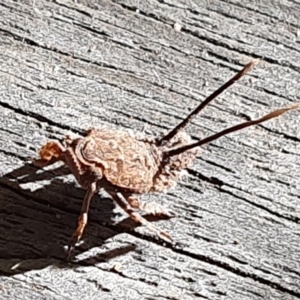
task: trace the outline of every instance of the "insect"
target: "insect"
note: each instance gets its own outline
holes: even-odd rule
[[[178,125],[162,137],[156,138],[138,133],[134,133],[106,128],[91,129],[87,131],[86,136],[72,139],[67,135],[62,144],[58,141],[50,141],[43,146],[39,152],[40,158],[33,161],[37,166],[42,167],[58,161],[64,162],[74,175],[78,183],[87,191],[83,203],[77,226],[69,245],[68,254],[68,260],[76,244],[82,236],[88,220],[88,212],[92,197],[102,188],[106,190],[120,207],[135,221],[145,226],[162,239],[172,242],[172,238],[167,232],[161,231],[140,215],[139,210],[151,214],[169,217],[173,216],[167,209],[154,202],[144,203],[140,200],[140,195],[153,192],[164,192],[176,185],[180,178],[183,170],[190,166],[200,153],[200,147],[223,136],[238,130],[267,121],[293,109],[300,108],[300,104],[274,111],[256,120],[245,122],[229,128],[201,140],[193,141],[189,135],[183,131],[190,121],[207,105],[215,98],[254,67],[259,61],[254,59],[226,83],[208,97]]]

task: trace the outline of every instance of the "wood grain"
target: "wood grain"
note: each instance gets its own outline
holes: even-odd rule
[[[248,119],[254,119],[278,107],[287,106],[297,102],[300,78],[300,4],[296,1],[188,1],[184,0],[144,1],[129,0],[117,1],[16,1],[9,0],[0,3],[0,161],[0,274],[0,299],[286,299],[298,299],[300,295],[300,153],[299,112],[293,112],[278,119],[221,139],[203,148],[202,154],[188,173],[188,177],[167,194],[155,194],[145,197],[145,201],[154,200],[176,212],[177,218],[155,222],[156,226],[170,233],[179,245],[172,247],[157,240],[145,229],[136,225],[103,193],[94,198],[90,213],[90,222],[74,262],[66,264],[64,248],[75,228],[84,194],[66,168],[56,165],[53,169],[39,170],[27,163],[29,157],[35,157],[40,146],[50,139],[61,139],[65,134],[80,135],[88,128],[105,125],[115,128],[136,130],[158,135],[173,127],[211,92],[253,58],[259,58],[263,61],[245,78],[211,104],[187,129],[195,140]]]

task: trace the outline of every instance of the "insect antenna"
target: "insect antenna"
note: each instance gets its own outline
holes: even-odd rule
[[[177,133],[186,127],[191,120],[215,98],[219,95],[229,87],[241,78],[247,73],[256,65],[259,63],[259,59],[255,59],[249,63],[240,71],[228,81],[215,91],[209,96],[193,111],[181,122],[173,129],[166,135],[156,142],[158,146],[162,145],[163,142],[171,140]]]
[[[192,144],[184,146],[164,152],[165,157],[169,157],[177,155],[193,148],[198,147],[204,144],[206,144],[232,132],[238,131],[247,127],[259,124],[266,121],[277,117],[291,110],[300,108],[300,104],[295,104],[295,105],[285,108],[280,109],[272,112],[258,119],[246,122],[233,126],[215,134],[201,140]]]

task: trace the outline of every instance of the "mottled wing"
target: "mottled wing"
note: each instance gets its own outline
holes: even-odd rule
[[[82,152],[83,158],[89,162],[100,164],[104,170],[103,173],[107,180],[116,186],[127,189],[135,193],[147,193],[151,188],[153,184],[153,179],[158,170],[158,156],[156,147],[150,143],[138,140],[131,134],[127,132],[113,130],[105,128],[95,129],[88,132],[88,136],[85,138],[86,142]]]

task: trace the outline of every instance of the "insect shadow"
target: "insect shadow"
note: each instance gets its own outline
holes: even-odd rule
[[[38,168],[30,164],[26,164],[0,178],[0,201],[1,205],[0,214],[0,230],[1,234],[0,245],[0,274],[9,276],[31,270],[42,269],[49,265],[56,265],[60,267],[66,267],[65,257],[66,253],[64,247],[68,244],[69,238],[73,231],[72,224],[76,224],[77,216],[81,206],[84,190],[74,184],[74,180],[65,181],[70,171],[64,166],[51,170],[39,172]],[[114,212],[116,205],[110,197],[100,194],[91,205],[90,222],[88,226],[90,234],[77,249],[77,253],[84,252],[92,248],[103,246],[108,239],[112,238],[121,232],[128,232],[140,225],[128,218],[119,219],[123,214]],[[131,243],[116,247],[106,247],[110,249],[75,262],[80,265],[92,265],[103,262],[135,250],[137,246]],[[158,219],[145,216],[150,221]]]

